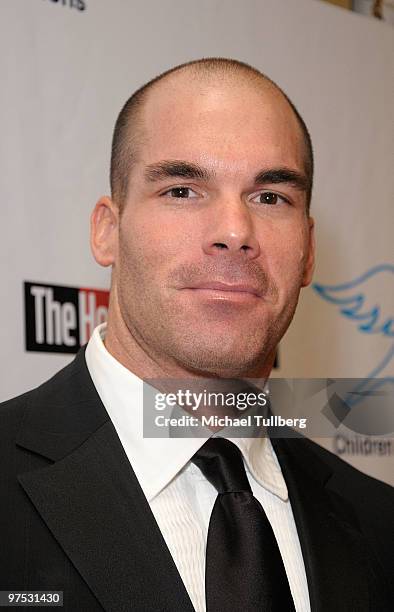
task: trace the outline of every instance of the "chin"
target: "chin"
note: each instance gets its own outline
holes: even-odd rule
[[[191,352],[182,351],[183,355],[178,355],[177,360],[185,367],[193,372],[206,373],[209,375],[225,378],[238,378],[246,375],[252,371],[261,371],[272,353],[267,346],[266,350],[255,350],[246,349],[242,350],[235,345],[229,350],[224,350],[217,342],[214,346],[207,344],[202,347],[194,347]]]

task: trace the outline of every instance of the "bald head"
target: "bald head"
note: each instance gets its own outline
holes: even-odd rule
[[[147,115],[153,116],[152,110],[158,109],[167,97],[175,105],[178,99],[174,91],[182,92],[188,90],[189,94],[196,91],[207,92],[223,87],[230,88],[234,95],[248,95],[247,91],[252,89],[260,93],[262,101],[269,100],[273,103],[287,108],[297,124],[301,141],[304,170],[307,181],[307,205],[309,210],[313,178],[313,155],[311,139],[305,123],[293,104],[279,87],[263,73],[245,63],[225,58],[206,58],[179,65],[159,75],[141,87],[127,100],[120,113],[115,125],[112,146],[110,178],[112,197],[121,209],[127,196],[130,175],[133,165],[137,161],[139,151],[144,139]]]

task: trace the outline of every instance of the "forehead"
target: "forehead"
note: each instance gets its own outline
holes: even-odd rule
[[[280,92],[270,84],[257,84],[241,78],[212,79],[204,80],[187,74],[158,83],[149,94],[140,116],[143,137],[138,157],[142,164],[168,159],[178,159],[194,161],[207,165],[213,165],[218,172],[222,168],[227,171],[242,172],[250,168],[269,166],[286,166],[302,171],[304,156],[304,146],[300,126],[290,106]]]

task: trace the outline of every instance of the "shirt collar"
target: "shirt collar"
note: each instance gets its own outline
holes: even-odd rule
[[[143,436],[143,381],[119,362],[109,353],[104,344],[106,323],[97,326],[88,343],[85,354],[87,366],[96,389],[113,424],[132,467],[148,501],[152,500],[172,480],[204,443],[209,437],[175,438],[147,438]],[[269,438],[230,438],[241,450],[250,473],[262,486],[285,501],[288,497],[287,488],[277,459]]]

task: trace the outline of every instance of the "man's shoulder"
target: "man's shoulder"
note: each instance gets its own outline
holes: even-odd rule
[[[368,549],[377,559],[382,568],[392,568],[393,552],[389,536],[392,532],[392,525],[394,513],[394,488],[387,484],[362,472],[349,464],[336,455],[307,438],[293,438],[280,440],[274,446],[278,449],[285,478],[288,485],[290,500],[296,509],[301,505],[309,519],[317,516],[322,525],[343,526],[345,530],[349,529],[355,534],[360,534]]]
[[[70,363],[58,371],[50,378],[38,386],[28,391],[0,403],[0,439],[15,434],[18,428],[22,424],[29,406],[42,403],[47,404],[52,401],[56,402],[59,398],[59,394],[63,394],[65,389],[80,370],[81,360],[85,358],[81,348],[76,358]]]
[[[312,461],[314,457],[325,464],[331,473],[330,480],[328,484],[329,488],[340,493],[354,501],[358,499],[360,503],[367,504],[369,501],[376,505],[380,499],[390,501],[393,506],[394,513],[394,488],[388,484],[384,482],[366,474],[342,459],[337,455],[309,439],[304,438],[302,443],[309,454]]]
[[[32,390],[0,403],[0,438],[2,439],[9,434],[10,431],[15,433],[15,428],[22,422],[24,417],[29,398],[33,392]]]
[[[288,474],[296,474],[298,486],[302,486],[302,482],[306,479],[310,483],[316,482],[321,484],[340,499],[346,499],[353,505],[360,509],[361,514],[365,512],[374,514],[380,512],[389,517],[390,512],[394,514],[394,488],[388,484],[364,473],[317,443],[305,437],[295,437],[272,440],[274,447],[282,466]]]

